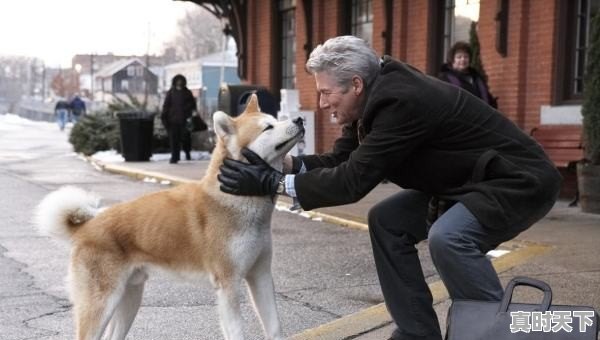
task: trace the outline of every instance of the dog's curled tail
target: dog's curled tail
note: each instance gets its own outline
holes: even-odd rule
[[[37,207],[34,218],[34,222],[41,234],[46,236],[50,236],[60,240],[69,242],[74,229],[93,218],[98,213],[99,207],[99,197],[83,190],[83,189],[71,186],[65,186],[46,195]]]

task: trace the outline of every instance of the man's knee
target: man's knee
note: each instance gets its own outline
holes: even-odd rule
[[[428,235],[428,244],[430,252],[433,257],[437,255],[442,256],[450,256],[455,253],[460,252],[460,249],[465,249],[469,247],[468,243],[458,232],[445,230],[442,225],[437,228],[435,223]]]
[[[381,219],[385,212],[385,210],[382,206],[381,204],[376,204],[368,211],[368,215],[367,219],[369,227],[369,231],[370,230],[374,229],[374,226],[378,226],[382,224]]]

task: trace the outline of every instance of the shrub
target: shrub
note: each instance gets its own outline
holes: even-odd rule
[[[83,116],[77,124],[75,124],[69,137],[69,141],[73,146],[75,151],[89,156],[99,151],[103,151],[113,149],[120,151],[120,139],[117,119],[110,113],[106,112],[87,115]]]
[[[84,116],[72,129],[69,141],[73,146],[75,151],[87,155],[91,155],[99,151],[103,151],[113,149],[120,153],[121,146],[119,120],[116,115],[118,112],[135,111],[141,111],[146,112],[146,105],[139,103],[133,96],[129,96],[129,101],[125,101],[119,98],[115,97],[115,101],[109,104],[106,111],[95,112],[89,115]],[[152,147],[152,153],[168,152],[169,148],[169,143],[167,133],[160,120],[158,112],[148,112],[154,115],[154,123]]]
[[[595,165],[600,165],[600,12],[597,12],[591,22],[590,30],[589,47],[587,57],[586,76],[584,86],[584,101],[582,107],[583,123],[583,127],[586,139],[586,159]]]

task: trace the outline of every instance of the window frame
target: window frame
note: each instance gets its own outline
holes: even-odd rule
[[[557,51],[555,59],[556,69],[556,78],[553,104],[558,105],[572,105],[581,104],[583,100],[583,78],[585,74],[586,60],[586,52],[589,47],[589,38],[590,22],[592,15],[592,2],[596,2],[595,7],[595,11],[600,11],[600,0],[559,0],[557,8],[559,15],[557,22]],[[581,22],[580,20],[581,14],[585,14],[585,42],[581,46]],[[581,2],[587,3],[585,11],[581,13]],[[576,83],[579,78],[580,83],[580,91],[576,90]],[[580,64],[581,60],[583,57],[583,65]]]
[[[373,0],[352,0],[350,7],[349,30],[350,34],[358,37],[366,41],[371,47],[373,43],[373,22],[374,18],[373,11]],[[358,34],[360,27],[370,26],[370,36],[366,37],[362,34]],[[358,16],[360,9],[365,9],[366,12],[365,16]],[[363,17],[367,18],[363,20]]]
[[[297,84],[296,55],[297,48],[296,43],[297,36],[296,25],[296,18],[297,0],[276,0],[275,4],[277,11],[277,32],[279,32],[278,43],[278,51],[280,63],[277,72],[279,89],[295,89]],[[287,24],[292,26],[292,30],[284,30],[288,18],[291,22]],[[292,67],[288,70],[285,66]],[[289,31],[293,33],[288,34]]]

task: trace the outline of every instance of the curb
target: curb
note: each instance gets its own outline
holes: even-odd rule
[[[288,338],[294,340],[306,340],[313,339],[328,340],[351,339],[389,325],[393,322],[384,303],[381,303],[314,328],[309,329]],[[197,181],[158,172],[147,171],[114,164],[106,164],[87,155],[85,159],[98,169],[140,180],[147,178],[154,178],[160,181],[168,181],[170,185],[178,185],[197,182]],[[498,273],[504,272],[550,250],[551,246],[527,242],[519,242],[524,246],[492,261],[493,266]],[[301,213],[313,219],[320,219],[326,222],[350,228],[367,231],[369,226],[364,223],[327,214],[316,211],[305,211]],[[432,294],[434,305],[450,298],[442,281],[438,280],[429,284],[429,288]],[[280,197],[276,205],[279,209],[290,209],[292,205],[287,198]]]
[[[153,178],[159,181],[168,181],[170,185],[178,185],[197,182],[197,181],[181,177],[175,176],[167,175],[163,173],[130,168],[130,167],[118,165],[116,164],[104,163],[89,156],[86,156],[85,159],[98,169],[105,171],[130,177],[135,179],[142,180],[146,178]]]
[[[170,185],[178,185],[197,182],[197,181],[181,177],[168,175],[163,173],[130,168],[130,167],[115,164],[105,163],[86,155],[85,159],[98,169],[105,171],[130,177],[135,179],[142,180],[146,178],[153,178],[159,181],[168,181]],[[364,223],[327,214],[316,211],[305,211],[301,213],[311,218],[318,219],[330,223],[342,226],[366,231],[369,227]],[[292,205],[288,201],[290,200],[280,196],[276,205],[278,209],[290,209]]]
[[[307,340],[311,339],[330,340],[351,339],[386,326],[393,322],[384,303],[381,303],[350,315],[345,316],[325,324],[312,329],[306,330],[290,337],[291,340]],[[550,250],[552,247],[545,245],[526,242],[522,242],[525,246],[509,253],[492,261],[494,267],[498,273],[504,272]],[[449,295],[442,281],[438,280],[429,284],[429,288],[433,296],[433,303],[437,304],[448,299]]]

